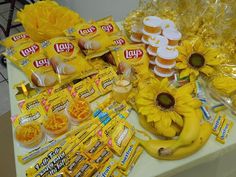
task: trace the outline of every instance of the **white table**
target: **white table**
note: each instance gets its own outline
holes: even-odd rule
[[[180,172],[188,169],[203,163],[211,161],[216,159],[215,163],[219,163],[215,165],[217,166],[218,170],[214,170],[214,172],[210,172],[211,176],[217,176],[222,177],[222,175],[219,176],[219,173],[227,174],[232,173],[233,168],[232,164],[235,164],[236,160],[232,161],[231,157],[233,156],[236,149],[236,123],[231,132],[231,133],[227,139],[227,143],[223,145],[215,141],[215,137],[212,135],[206,145],[199,151],[191,156],[181,160],[173,161],[162,161],[154,159],[145,152],[141,156],[134,169],[130,175],[132,177],[147,177],[156,176],[160,177],[165,176],[172,176]],[[13,85],[26,78],[22,72],[15,67],[12,63],[8,62],[8,73],[10,94],[11,114],[14,115],[20,112],[18,108],[16,99],[15,98],[15,93],[13,89]],[[17,159],[17,155],[21,155],[27,152],[24,148],[19,146],[14,137],[14,148],[16,169],[16,173],[18,177],[25,177],[25,171],[30,165],[35,163],[37,159],[25,165],[20,164]],[[131,123],[138,129],[142,129],[139,124],[137,118],[137,114],[133,111],[127,120]],[[222,156],[227,153],[228,159],[225,157],[223,158],[225,163],[220,161],[219,157],[224,157]],[[232,162],[223,167],[227,162],[229,158]],[[199,175],[204,172],[199,169]],[[191,170],[187,172],[191,174]],[[224,168],[223,171],[219,168]]]

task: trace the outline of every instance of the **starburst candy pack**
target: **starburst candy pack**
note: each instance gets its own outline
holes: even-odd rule
[[[79,24],[65,31],[66,36],[71,36],[75,37],[78,41],[78,44],[81,49],[86,56],[87,59],[95,58],[96,57],[101,56],[109,51],[108,46],[109,48],[112,44],[111,41],[106,33],[95,23],[82,23],[84,24]]]

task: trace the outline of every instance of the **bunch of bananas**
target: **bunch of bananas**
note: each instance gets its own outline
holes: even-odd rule
[[[156,135],[164,137],[164,138],[157,140],[151,140],[145,141],[140,139],[140,143],[149,154],[155,158],[171,160],[183,158],[195,152],[203,146],[208,139],[211,133],[211,125],[208,123],[203,121],[202,117],[202,113],[200,109],[201,103],[198,99],[193,98],[192,95],[194,88],[194,84],[192,83],[187,84],[179,88],[175,88],[171,87],[167,79],[160,81],[156,80],[151,82],[140,82],[139,91],[136,97],[136,105],[138,113],[140,114],[139,119],[140,124],[147,130]]]

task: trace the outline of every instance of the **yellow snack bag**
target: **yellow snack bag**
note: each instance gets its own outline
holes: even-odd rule
[[[88,102],[92,102],[93,101],[99,97],[100,97],[100,93],[98,88],[97,87],[95,83],[92,79],[88,78],[86,79],[85,79],[77,83],[72,86],[71,93],[73,97],[79,96],[79,97],[84,99],[88,101]]]
[[[134,68],[135,72],[139,74],[146,73],[150,70],[148,69],[149,65],[149,58],[145,49],[144,45],[140,44],[131,44],[127,45],[121,46],[120,47],[113,50],[112,51],[112,55],[114,59],[117,66],[118,66],[123,63],[127,63]]]
[[[78,44],[81,49],[86,56],[87,59],[89,59],[101,56],[109,51],[108,46],[109,48],[112,44],[111,41],[106,33],[102,31],[102,30],[96,23],[90,24],[92,23],[82,23],[84,24],[79,24],[65,31],[66,36],[72,36],[78,39]]]
[[[110,138],[108,140],[108,147],[113,151],[119,156],[121,156],[129,142],[134,134],[134,127],[130,125],[127,121],[123,120],[122,119],[118,125],[117,125],[112,133]]]
[[[12,48],[6,50],[3,54],[4,56],[17,66],[19,67],[19,63],[18,62],[25,58],[28,58],[33,57],[33,56],[43,52],[41,47],[39,43],[32,42],[31,40],[20,45],[18,45]]]
[[[123,177],[122,173],[119,171],[121,170],[115,169],[111,175],[110,177]]]
[[[78,167],[76,171],[77,172],[75,172],[70,176],[77,177],[89,177],[91,176],[96,172],[97,168],[92,164],[88,161]]]
[[[92,163],[94,163],[97,168],[101,167],[105,162],[113,156],[113,154],[109,148],[105,147],[103,149],[98,152],[98,153],[93,156],[92,155],[91,162]]]
[[[112,16],[107,16],[109,17],[106,17],[97,21],[98,26],[106,33],[109,35],[115,34],[116,33],[120,31],[119,27],[117,25],[114,21]]]
[[[221,115],[220,113],[217,113],[213,122],[212,127],[212,133],[217,136],[218,135],[223,124],[225,120],[225,115]]]
[[[12,35],[1,41],[1,44],[5,47],[7,48],[15,46],[21,44],[25,42],[32,41],[29,35],[25,32],[20,32],[22,33],[17,33]]]
[[[90,72],[93,72],[93,69],[91,65],[87,62],[76,43],[75,40],[70,39],[66,37],[57,37],[43,42],[42,45],[45,51],[48,58],[49,58],[55,73],[59,74],[58,75],[59,82],[70,80],[72,80],[76,78],[84,75]]]
[[[99,71],[106,68],[110,66],[110,64],[104,61],[102,58],[98,57],[99,58],[95,58],[91,60],[90,61],[91,65],[93,66],[96,71]]]
[[[226,139],[228,136],[233,126],[233,122],[230,120],[226,118],[225,119],[225,120],[221,128],[219,133],[216,138],[217,141],[223,144],[225,144]]]
[[[19,66],[20,68],[25,74],[28,78],[35,86],[40,87],[48,87],[52,86],[56,84],[58,79],[57,76],[53,70],[50,61],[43,53],[38,53],[40,54],[35,54],[34,56],[22,59],[23,60],[19,60]]]
[[[46,93],[49,95],[51,95],[61,91],[62,90],[66,89],[70,91],[73,85],[73,83],[72,82],[68,82],[70,83],[58,84],[52,87],[46,89]]]
[[[105,141],[99,138],[95,137],[96,138],[92,138],[92,139],[88,146],[84,148],[84,151],[86,155],[90,158],[92,158],[101,150],[105,147]]]
[[[43,110],[44,112],[44,108],[42,104],[41,103],[43,95],[41,94],[37,95],[37,96],[26,99],[20,102],[19,103],[18,105],[21,111],[22,112],[26,112],[36,108],[36,109],[38,108]]]
[[[130,163],[134,155],[139,144],[139,143],[134,137],[129,143],[127,147],[126,147],[124,152],[120,158],[120,161],[118,163],[118,168],[119,168],[125,171],[126,169],[127,171],[128,166]]]
[[[129,42],[128,38],[120,33],[118,33],[111,35],[110,38],[112,41],[112,46],[121,46],[129,44]]]
[[[104,167],[100,170],[99,169],[99,174],[96,176],[103,177],[110,177],[114,170],[116,169],[117,165],[117,161],[115,159],[111,158],[110,160],[105,163]]]

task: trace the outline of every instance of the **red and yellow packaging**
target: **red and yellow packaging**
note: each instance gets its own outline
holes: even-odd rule
[[[101,19],[96,22],[98,25],[106,34],[111,35],[116,33],[120,31],[119,27],[117,25],[113,19],[113,17],[111,16],[107,16],[109,17],[106,17],[102,19]]]
[[[46,93],[49,95],[51,95],[61,91],[62,90],[66,89],[70,91],[71,91],[71,89],[73,85],[73,83],[72,82],[68,82],[70,83],[60,84],[56,85],[52,87],[46,89]]]
[[[6,50],[3,54],[4,56],[12,62],[18,67],[19,67],[19,63],[17,63],[23,59],[32,57],[38,54],[43,52],[43,51],[39,43],[31,42],[33,41],[29,41],[24,43],[23,43],[12,48]]]
[[[89,59],[101,56],[108,52],[109,51],[108,46],[109,48],[112,44],[111,41],[106,33],[95,23],[82,23],[84,24],[79,24],[65,31],[66,36],[72,36],[78,39],[78,44],[81,49],[86,56],[87,59]]]
[[[35,86],[40,87],[50,87],[54,85],[58,82],[58,78],[56,73],[54,72],[49,59],[42,53],[40,53],[28,58],[25,58],[19,61],[19,66],[20,68],[25,74],[28,78]]]
[[[149,58],[145,49],[144,45],[140,44],[131,44],[127,45],[121,46],[120,47],[113,50],[112,51],[112,55],[114,59],[117,66],[118,66],[123,63],[127,63],[134,68],[135,72],[139,74],[146,73],[150,70],[148,70],[149,64]]]
[[[23,112],[27,112],[34,109],[42,109],[44,112],[44,109],[41,103],[43,96],[43,94],[41,94],[37,95],[37,96],[26,99],[20,102],[19,103],[18,105],[22,113]]]
[[[111,45],[115,47],[116,46],[121,46],[129,44],[129,42],[128,38],[124,35],[120,33],[118,33],[111,35],[110,38],[111,39],[113,44]]]
[[[118,125],[117,125],[112,133],[110,138],[108,138],[108,147],[115,153],[119,156],[121,156],[125,149],[135,132],[133,131],[135,130],[133,126],[130,125],[127,121],[123,120],[121,120]]]
[[[0,44],[1,44],[5,47],[7,48],[17,46],[15,45],[19,45],[26,42],[32,41],[29,35],[25,32],[20,32],[22,33],[17,33],[10,36],[3,40],[1,40]]]
[[[75,40],[70,39],[66,37],[57,37],[43,42],[42,45],[46,53],[46,54],[50,61],[53,69],[56,74],[57,72],[59,82],[71,80],[82,76],[87,74],[88,73],[93,72],[93,68],[92,67],[86,60],[80,50]]]

